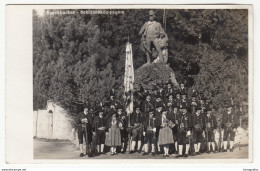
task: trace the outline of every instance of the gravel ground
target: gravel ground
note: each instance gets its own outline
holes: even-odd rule
[[[144,156],[143,155],[138,153],[130,154],[128,152],[124,154],[119,154],[111,156],[109,153],[102,155],[90,158],[86,156],[82,157],[79,157],[79,152],[80,154],[78,147],[69,141],[55,140],[51,140],[34,138],[34,159],[163,159],[162,153],[161,155],[153,156],[151,154]],[[244,159],[248,158],[248,147],[247,146],[243,147],[239,148],[241,149],[235,148],[234,152],[223,152],[212,154],[214,153],[207,154],[207,153],[197,156],[190,156],[186,159]],[[176,159],[174,154],[167,158],[170,159]]]

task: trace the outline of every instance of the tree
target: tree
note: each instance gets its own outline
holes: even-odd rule
[[[34,109],[45,108],[47,99],[52,99],[58,102],[73,114],[77,113],[79,106],[86,101],[94,106],[101,101],[106,101],[110,90],[113,86],[116,90],[116,96],[121,99],[123,88],[123,79],[125,60],[125,46],[127,41],[130,41],[133,46],[133,52],[134,70],[140,70],[145,62],[145,54],[140,49],[140,38],[138,34],[140,28],[148,19],[148,15],[149,9],[124,9],[124,14],[114,15],[81,15],[77,13],[74,15],[50,15],[38,16],[36,11],[33,11],[33,59]],[[233,97],[238,100],[247,100],[248,90],[248,11],[243,9],[166,9],[166,32],[169,38],[169,66],[174,71],[177,81],[184,80],[187,82],[187,86],[195,88],[209,98],[213,100],[216,105],[221,106],[222,99]],[[156,21],[162,23],[163,19],[163,9],[155,10],[156,14]]]

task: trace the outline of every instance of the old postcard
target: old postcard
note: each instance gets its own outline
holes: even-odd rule
[[[7,71],[6,156],[6,163],[120,163],[158,163],[199,163],[245,163],[252,162],[253,139],[252,135],[253,117],[252,103],[253,61],[252,6],[248,5],[22,5],[7,5],[7,50],[6,67]],[[12,90],[17,84],[21,84],[18,89],[25,101],[15,101],[17,94]],[[13,127],[17,122],[25,127],[24,131]],[[15,149],[17,143],[23,143],[18,153]],[[16,36],[20,30],[29,33]],[[18,50],[12,51],[14,45]]]

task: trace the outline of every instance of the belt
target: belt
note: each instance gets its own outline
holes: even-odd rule
[[[97,130],[102,131],[106,130],[105,129],[105,127],[100,127],[98,128],[97,129]]]

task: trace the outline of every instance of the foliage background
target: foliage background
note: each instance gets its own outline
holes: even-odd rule
[[[116,95],[119,99],[122,98],[123,79],[125,59],[125,46],[128,39],[133,46],[134,62],[134,68],[137,69],[144,64],[146,58],[144,54],[140,49],[140,38],[138,34],[140,28],[148,19],[148,13],[150,9],[124,9],[124,14],[114,15],[81,15],[76,13],[75,15],[49,15],[39,16],[34,9],[33,14],[33,90],[34,110],[46,107],[46,100],[51,99],[59,103],[72,114],[78,113],[79,106],[82,102],[87,101],[93,106],[97,104],[101,101],[106,101],[112,86],[116,89]],[[193,87],[200,93],[206,96],[212,100],[216,106],[222,106],[223,99],[232,97],[237,101],[247,101],[248,95],[248,11],[245,9],[191,9],[175,9],[173,10],[166,10],[166,32],[169,38],[169,65],[174,72],[178,81],[185,79],[187,87]],[[156,20],[162,23],[163,19],[163,9],[156,10]]]

